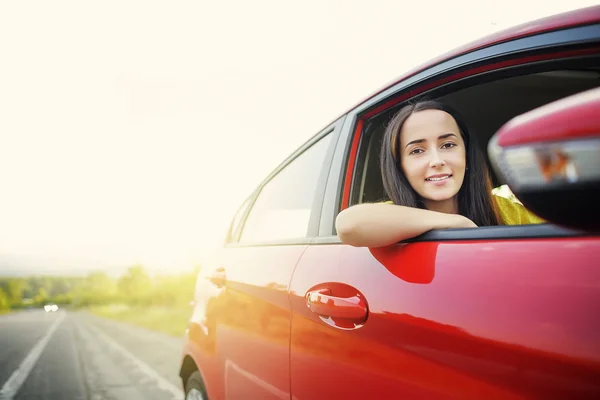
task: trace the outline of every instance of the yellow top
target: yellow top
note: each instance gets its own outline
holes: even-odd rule
[[[525,208],[522,204],[501,196],[495,195],[494,196],[501,218],[505,225],[517,225],[536,224],[545,223],[545,221]]]
[[[504,197],[497,195],[492,195],[496,202],[501,219],[505,225],[521,225],[545,223],[545,221],[532,213],[519,203]],[[395,204],[391,201],[386,201],[385,204]]]

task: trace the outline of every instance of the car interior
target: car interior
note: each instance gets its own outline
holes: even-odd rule
[[[500,127],[514,117],[543,105],[574,94],[600,86],[600,68],[587,66],[583,68],[564,69],[518,75],[476,84],[461,89],[435,95],[430,94],[426,97],[436,99],[448,104],[462,114],[470,129],[475,133],[480,147],[489,163],[487,151],[487,143]],[[357,159],[354,187],[351,197],[351,204],[387,200],[382,181],[379,163],[379,153],[386,124],[405,103],[401,103],[393,108],[370,119],[365,125]],[[494,173],[490,167],[493,184],[497,188],[504,184]]]

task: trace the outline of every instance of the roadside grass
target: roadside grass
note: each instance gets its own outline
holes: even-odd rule
[[[96,306],[87,307],[87,311],[98,316],[118,321],[140,326],[156,331],[179,337],[183,336],[187,327],[188,321],[192,311],[190,307],[174,308],[176,307],[153,307],[131,306],[120,304],[112,304],[114,305]]]

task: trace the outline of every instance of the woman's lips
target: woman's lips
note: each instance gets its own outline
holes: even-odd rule
[[[429,177],[425,179],[426,182],[435,186],[441,186],[446,184],[452,176],[451,174],[446,174],[448,175],[438,175]]]
[[[438,182],[446,180],[453,176],[451,175],[453,174],[445,174],[441,175],[434,175],[427,178],[425,180],[429,182]]]

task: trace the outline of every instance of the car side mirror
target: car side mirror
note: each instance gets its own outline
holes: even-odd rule
[[[493,137],[488,146],[488,151],[494,170],[508,185],[517,198],[531,211],[547,221],[566,227],[595,232],[600,231],[600,213],[597,208],[600,201],[600,87],[567,97],[518,116],[504,124]]]

